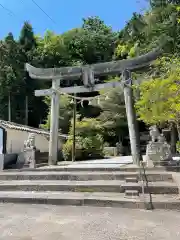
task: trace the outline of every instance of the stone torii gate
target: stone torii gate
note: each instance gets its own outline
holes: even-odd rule
[[[34,79],[48,80],[52,81],[52,89],[36,90],[35,92],[35,96],[51,96],[50,130],[49,153],[49,165],[56,164],[57,160],[58,145],[58,127],[59,105],[59,94],[62,93],[73,94],[87,92],[99,91],[100,89],[120,86],[123,87],[127,117],[131,149],[132,158],[134,163],[139,163],[141,157],[139,145],[140,144],[139,139],[137,135],[137,124],[135,111],[134,107],[134,103],[133,92],[132,87],[131,72],[141,69],[151,64],[151,62],[155,60],[159,57],[162,52],[160,48],[141,56],[131,59],[108,62],[89,65],[72,67],[50,68],[45,69],[41,68],[36,68],[27,63],[26,64],[26,69],[29,73],[30,77]],[[119,75],[122,74],[122,81],[118,81],[101,84],[96,84],[95,79],[100,76],[115,75]],[[84,86],[79,86],[60,88],[60,80],[72,80],[76,81],[82,77]]]

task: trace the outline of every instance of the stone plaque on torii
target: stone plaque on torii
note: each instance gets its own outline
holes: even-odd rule
[[[151,64],[151,62],[155,60],[159,57],[162,52],[160,48],[141,56],[131,59],[100,63],[89,65],[72,67],[50,68],[45,69],[41,68],[36,68],[26,63],[26,70],[28,71],[31,78],[36,79],[48,80],[52,81],[52,89],[36,90],[35,92],[35,96],[51,96],[50,130],[49,153],[49,165],[56,164],[57,160],[58,145],[58,127],[59,105],[59,93],[66,93],[68,94],[98,91],[104,88],[108,88],[121,86],[124,90],[124,94],[127,117],[128,124],[132,158],[134,163],[138,163],[140,161],[139,138],[137,135],[137,124],[135,111],[134,106],[134,102],[131,77],[131,71],[135,71],[147,66]],[[100,84],[96,84],[95,79],[100,76],[115,75],[119,75],[122,74],[122,81],[117,81]],[[73,80],[75,81],[82,78],[84,86],[79,86],[60,88],[60,80]]]

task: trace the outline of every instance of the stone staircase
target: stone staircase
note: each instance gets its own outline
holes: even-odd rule
[[[152,197],[152,203],[154,208],[163,209],[180,209],[179,185],[173,176],[174,172],[168,172],[162,167],[150,168],[146,169],[146,177],[147,181],[142,182],[139,172],[139,168],[134,166],[122,167],[110,167],[106,168],[102,167],[78,167],[78,165],[73,167],[69,166],[31,169],[11,170],[4,171],[0,173],[0,202],[25,203],[36,203],[63,205],[103,206],[114,207],[139,208],[145,208],[149,203]]]

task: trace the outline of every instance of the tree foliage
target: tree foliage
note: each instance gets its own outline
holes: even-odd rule
[[[71,124],[71,120],[73,113],[73,107],[71,102],[71,98],[65,95],[63,95],[60,97],[59,108],[59,129],[60,129],[62,133],[67,134],[69,132],[69,128]],[[50,97],[46,97],[44,101],[45,101],[45,104],[49,106],[48,113],[48,115],[46,119],[44,124],[41,124],[41,127],[45,129],[50,129],[50,104],[51,100]]]
[[[98,118],[103,128],[104,134],[107,138],[108,136],[113,139],[113,144],[115,144],[118,140],[122,140],[125,135],[126,135],[128,131],[127,126],[126,112],[124,102],[124,98],[122,88],[117,88],[115,89],[109,89],[109,90],[105,95],[104,91],[103,93],[99,100],[101,101],[99,103],[102,110],[101,113]]]
[[[102,134],[102,128],[99,121],[95,119],[91,118],[86,119],[85,117],[82,122],[77,119],[76,124],[76,143],[75,141],[76,147],[75,145],[76,151],[76,160],[85,160],[91,158],[102,158],[103,156],[103,152],[104,140]],[[69,137],[68,141],[64,144],[63,149],[63,155],[65,160],[71,160],[72,156],[73,135],[73,131],[72,124],[69,133]]]
[[[140,86],[140,97],[139,101],[137,101],[136,105],[137,111],[139,115],[140,120],[142,120],[148,124],[160,124],[166,122],[175,122],[179,131],[180,125],[180,87],[179,83],[180,73],[180,63],[178,59],[174,59],[172,60],[168,59],[169,61],[165,61],[165,65],[163,70],[165,71],[165,75],[159,75],[161,76],[144,82]]]

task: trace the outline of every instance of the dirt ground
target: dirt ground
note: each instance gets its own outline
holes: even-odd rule
[[[172,211],[151,211],[114,208],[81,207],[59,206],[36,205],[14,204],[4,204],[0,204],[0,239],[3,240],[81,240],[144,240],[180,240],[180,212]]]

